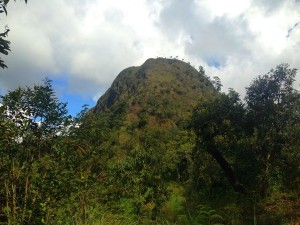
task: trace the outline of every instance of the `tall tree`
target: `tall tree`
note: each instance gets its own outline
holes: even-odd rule
[[[256,144],[254,150],[258,158],[262,163],[264,168],[261,175],[261,190],[263,195],[265,195],[270,183],[270,176],[271,170],[282,163],[283,158],[282,154],[284,149],[289,148],[290,142],[286,132],[292,127],[300,123],[299,92],[295,89],[293,85],[297,71],[296,69],[290,69],[288,64],[280,64],[268,73],[255,79],[246,90],[246,96],[245,98],[247,106],[248,127],[252,129],[252,142]]]
[[[226,158],[224,154],[224,150],[227,151],[235,144],[238,139],[242,134],[243,120],[245,111],[241,102],[238,94],[232,90],[227,94],[221,93],[219,96],[212,100],[201,102],[194,110],[191,122],[191,126],[197,136],[197,151],[204,150],[212,156],[220,166],[224,172],[230,184],[236,192],[244,193],[244,189],[240,183],[238,178],[231,164]]]
[[[62,134],[61,132],[67,129],[70,118],[67,114],[66,103],[59,102],[54,93],[50,79],[45,79],[43,84],[37,85],[33,87],[19,88],[13,91],[8,92],[5,96],[1,96],[0,117],[0,169],[1,173],[0,178],[0,195],[1,203],[0,214],[5,214],[6,221],[10,224],[42,224],[46,216],[46,204],[49,204],[50,199],[47,199],[50,193],[58,193],[57,189],[51,189],[60,170],[56,171],[48,170],[58,166],[55,161],[51,159],[50,155],[55,155],[52,151],[62,151],[54,148],[55,142]],[[56,197],[54,194],[50,197]],[[46,173],[48,175],[46,180]]]
[[[13,122],[18,128],[21,134],[28,132],[32,133],[40,138],[52,137],[57,135],[65,129],[65,124],[70,122],[71,117],[67,116],[67,103],[60,102],[55,95],[52,85],[52,81],[45,77],[44,83],[41,85],[36,85],[32,88],[30,87],[22,88],[20,87],[13,91],[8,92],[5,96],[1,96],[1,102],[5,112],[3,115],[6,119]],[[21,135],[22,137],[26,136]]]
[[[298,143],[293,136],[293,141],[287,133],[297,131],[300,123],[300,94],[293,86],[297,70],[295,69],[290,69],[288,64],[280,64],[268,73],[255,79],[246,90],[245,104],[242,103],[237,93],[232,90],[227,94],[221,93],[215,99],[201,103],[195,108],[192,119],[192,127],[198,138],[197,151],[204,150],[210,154],[220,166],[234,190],[238,192],[243,192],[243,188],[237,175],[238,169],[242,167],[238,157],[251,156],[252,165],[256,165],[255,172],[258,179],[259,192],[263,197],[267,192],[273,178],[277,184],[282,182],[283,166],[287,165],[291,155],[296,156],[293,143]],[[293,171],[298,171],[298,167],[293,167]]]

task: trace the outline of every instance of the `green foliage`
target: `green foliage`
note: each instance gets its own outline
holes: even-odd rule
[[[248,114],[248,127],[253,128],[251,140],[255,147],[255,152],[263,167],[260,177],[261,189],[261,194],[266,195],[270,186],[277,186],[284,185],[282,182],[283,177],[280,171],[286,171],[281,167],[287,162],[286,159],[289,154],[295,154],[292,142],[288,133],[291,128],[299,126],[300,117],[299,116],[299,92],[293,86],[296,74],[296,69],[290,69],[288,64],[281,64],[267,74],[256,78],[247,90],[246,98]],[[294,167],[294,172],[298,171],[297,167]]]
[[[168,188],[168,190],[170,194],[168,199],[164,204],[162,208],[162,214],[164,219],[172,223],[176,223],[176,221],[180,221],[180,218],[184,215],[186,200],[184,194],[184,189],[174,183],[172,183]]]
[[[164,168],[160,167],[163,159],[157,150],[152,148],[146,149],[140,148],[138,149],[132,149],[126,156],[119,159],[115,159],[116,163],[110,162],[112,163],[109,170],[111,172],[110,177],[113,179],[112,184],[116,190],[110,196],[114,196],[115,200],[119,199],[121,200],[120,209],[127,215],[145,216],[149,218],[155,218],[158,212],[158,210],[166,198],[167,192],[165,191]]]
[[[193,214],[192,215],[189,211],[186,213],[177,214],[177,219],[163,221],[162,224],[172,224],[193,225],[222,225],[224,220],[224,218],[215,210],[211,209],[211,207],[203,205],[199,205],[193,210]],[[175,205],[172,206],[179,207],[180,207],[182,213],[183,211],[181,207],[183,207],[179,205],[181,200],[176,200],[176,204],[175,202],[171,203]]]
[[[221,80],[218,76],[214,76],[212,82],[212,83],[217,91],[220,92],[221,91],[221,87],[224,85],[221,84]]]
[[[5,111],[3,115],[5,119],[14,123],[18,127],[21,137],[24,138],[31,133],[39,138],[43,138],[56,135],[60,132],[64,131],[65,127],[70,121],[68,116],[66,116],[67,112],[66,105],[68,104],[59,102],[55,96],[50,79],[45,78],[43,85],[36,85],[32,88],[29,87],[25,88],[19,88],[13,91],[8,92],[6,96],[1,96],[1,104]]]
[[[167,120],[171,120],[176,123],[187,118],[191,113],[191,109],[199,99],[214,95],[215,91],[212,85],[205,76],[187,64],[181,61],[164,59],[149,59],[141,67],[131,67],[124,70],[119,74],[109,89],[99,100],[93,111],[96,113],[111,110],[112,106],[125,100],[128,106],[128,110],[133,117],[137,116],[142,118],[144,113],[153,118],[159,123],[163,122]]]
[[[288,184],[293,182],[293,186],[297,188],[299,184],[296,177],[300,175],[299,167],[291,157],[292,156],[299,162],[298,152],[299,144],[299,137],[294,136],[295,132],[299,127],[299,108],[300,104],[299,99],[299,92],[292,86],[295,79],[296,69],[290,69],[287,64],[281,64],[264,76],[258,76],[246,90],[245,104],[241,102],[237,94],[230,89],[229,94],[221,93],[211,101],[201,102],[195,109],[191,121],[191,126],[197,136],[197,147],[194,152],[194,158],[200,161],[202,165],[198,163],[196,164],[199,168],[203,167],[203,162],[199,158],[205,155],[200,151],[205,150],[217,162],[234,190],[238,192],[246,193],[246,196],[260,200],[265,199],[277,192],[284,193],[294,192],[295,189]],[[264,216],[259,214],[257,221],[263,220]],[[281,215],[284,213],[276,211],[271,213]],[[297,201],[293,200],[291,204],[298,205]],[[202,176],[198,175],[193,178],[198,179]],[[278,224],[283,224],[283,219],[280,223],[278,219]],[[195,180],[195,184],[200,182]],[[209,181],[207,177],[205,182]],[[197,167],[196,170],[201,171]]]
[[[6,37],[9,31],[9,29],[7,26],[4,32],[0,34],[0,53],[6,55],[8,54],[8,51],[10,51],[10,41],[4,39],[4,37]],[[0,57],[0,67],[2,67],[2,69],[7,68],[7,67],[3,60]],[[5,10],[6,13],[6,9],[5,6],[2,6],[3,10]],[[0,11],[1,13],[1,9],[0,7]]]
[[[201,150],[203,149],[211,155],[218,163],[224,172],[230,183],[236,192],[244,192],[243,188],[240,184],[236,175],[231,165],[225,157],[234,151],[240,137],[243,136],[242,128],[244,123],[243,118],[245,114],[245,111],[237,93],[231,90],[228,94],[222,94],[210,101],[202,101],[195,109],[191,121],[191,126],[198,138],[197,141],[197,149]],[[196,150],[195,154],[197,154]]]
[[[295,224],[299,218],[300,160],[299,92],[292,87],[295,71],[283,63],[266,75],[258,77],[247,89],[246,100],[242,101],[237,93],[230,89],[227,94],[218,92],[205,76],[177,60],[148,60],[143,66],[124,70],[110,89],[99,101],[96,107],[89,110],[86,105],[76,118],[68,117],[65,103],[61,103],[56,97],[50,80],[46,79],[43,84],[17,89],[1,96],[0,121],[0,223],[7,224],[186,224]],[[201,102],[193,110],[197,100]]]
[[[55,96],[50,82],[47,78],[42,85],[36,85],[32,88],[19,88],[1,97],[1,116],[0,120],[1,126],[0,146],[1,146],[0,156],[1,162],[0,167],[2,172],[0,178],[1,182],[1,204],[6,205],[1,210],[5,217],[8,224],[19,224],[23,223],[34,224],[46,223],[51,215],[49,209],[54,199],[63,197],[64,193],[53,188],[59,183],[62,184],[64,179],[61,175],[60,167],[55,160],[56,158],[50,156],[52,153],[52,146],[58,138],[58,132],[62,132],[66,127],[69,118],[66,114],[66,104],[59,102]]]
[[[207,206],[203,206],[199,205],[198,208],[197,213],[195,217],[190,216],[188,224],[203,224],[218,225],[222,225],[223,217],[219,215],[216,211]]]

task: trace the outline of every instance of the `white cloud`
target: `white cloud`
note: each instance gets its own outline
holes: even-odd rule
[[[220,76],[225,89],[232,87],[243,94],[246,86],[248,86],[252,79],[258,75],[267,73],[271,68],[283,62],[290,63],[292,67],[300,68],[300,59],[297,53],[300,49],[297,33],[297,29],[290,34],[294,35],[287,38],[288,31],[295,23],[299,21],[299,5],[294,1],[275,1],[273,5],[271,1],[238,1],[230,0],[225,2],[214,0],[203,0],[193,1],[188,5],[183,5],[182,1],[175,0],[168,3],[163,9],[161,14],[160,21],[161,32],[169,37],[182,35],[180,36],[190,37],[184,44],[185,54],[194,63],[202,63],[208,74]],[[189,14],[189,20],[183,16],[179,16]],[[216,63],[218,68],[213,68]],[[185,12],[180,15],[181,10]]]
[[[249,9],[251,5],[251,1],[249,0],[242,0],[244,1],[238,0],[228,0],[224,1],[216,0],[201,0],[203,1],[198,1],[200,5],[206,9],[211,15],[213,17],[221,17],[225,16],[233,18],[239,16]]]
[[[299,2],[292,0],[283,1],[275,0],[229,0],[225,2],[218,0],[130,0],[126,1],[112,0],[108,1],[98,0],[29,0],[27,5],[22,2],[9,2],[8,17],[1,16],[0,25],[9,24],[11,31],[9,35],[12,51],[7,57],[2,57],[10,68],[0,72],[0,89],[4,90],[15,88],[16,86],[38,82],[45,76],[49,76],[68,79],[68,90],[71,92],[95,98],[104,93],[118,73],[126,67],[141,65],[147,58],[159,56],[166,57],[178,55],[197,67],[201,64],[209,74],[220,76],[225,88],[232,87],[242,93],[251,80],[258,75],[266,73],[273,67],[282,62],[290,63],[292,67],[300,68],[300,57],[298,53],[300,49],[300,26],[293,27],[300,19]]]

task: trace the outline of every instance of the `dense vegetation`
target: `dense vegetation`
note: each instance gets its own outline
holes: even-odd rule
[[[281,64],[266,74],[255,79],[246,90],[246,96],[243,101],[233,89],[226,93],[221,92],[219,80],[211,81],[203,70],[197,71],[186,63],[173,59],[149,59],[144,65],[123,70],[110,88],[99,100],[96,106],[90,110],[86,107],[74,118],[68,116],[65,103],[61,103],[55,96],[51,81],[47,79],[33,87],[21,87],[1,97],[0,118],[0,223],[5,224],[206,224],[295,224],[300,219],[300,135],[300,93],[292,86],[297,72],[286,64]]]

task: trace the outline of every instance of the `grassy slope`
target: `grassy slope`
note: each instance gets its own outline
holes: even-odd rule
[[[95,113],[104,111],[121,101],[125,101],[128,106],[129,112],[128,118],[132,119],[136,118],[142,112],[147,111],[148,114],[155,116],[159,119],[169,119],[178,121],[189,116],[192,108],[202,98],[207,98],[214,94],[214,89],[209,81],[195,69],[188,64],[182,61],[174,59],[169,59],[159,58],[157,59],[148,59],[141,67],[131,67],[124,70],[117,77],[110,88],[99,100],[94,110]]]

